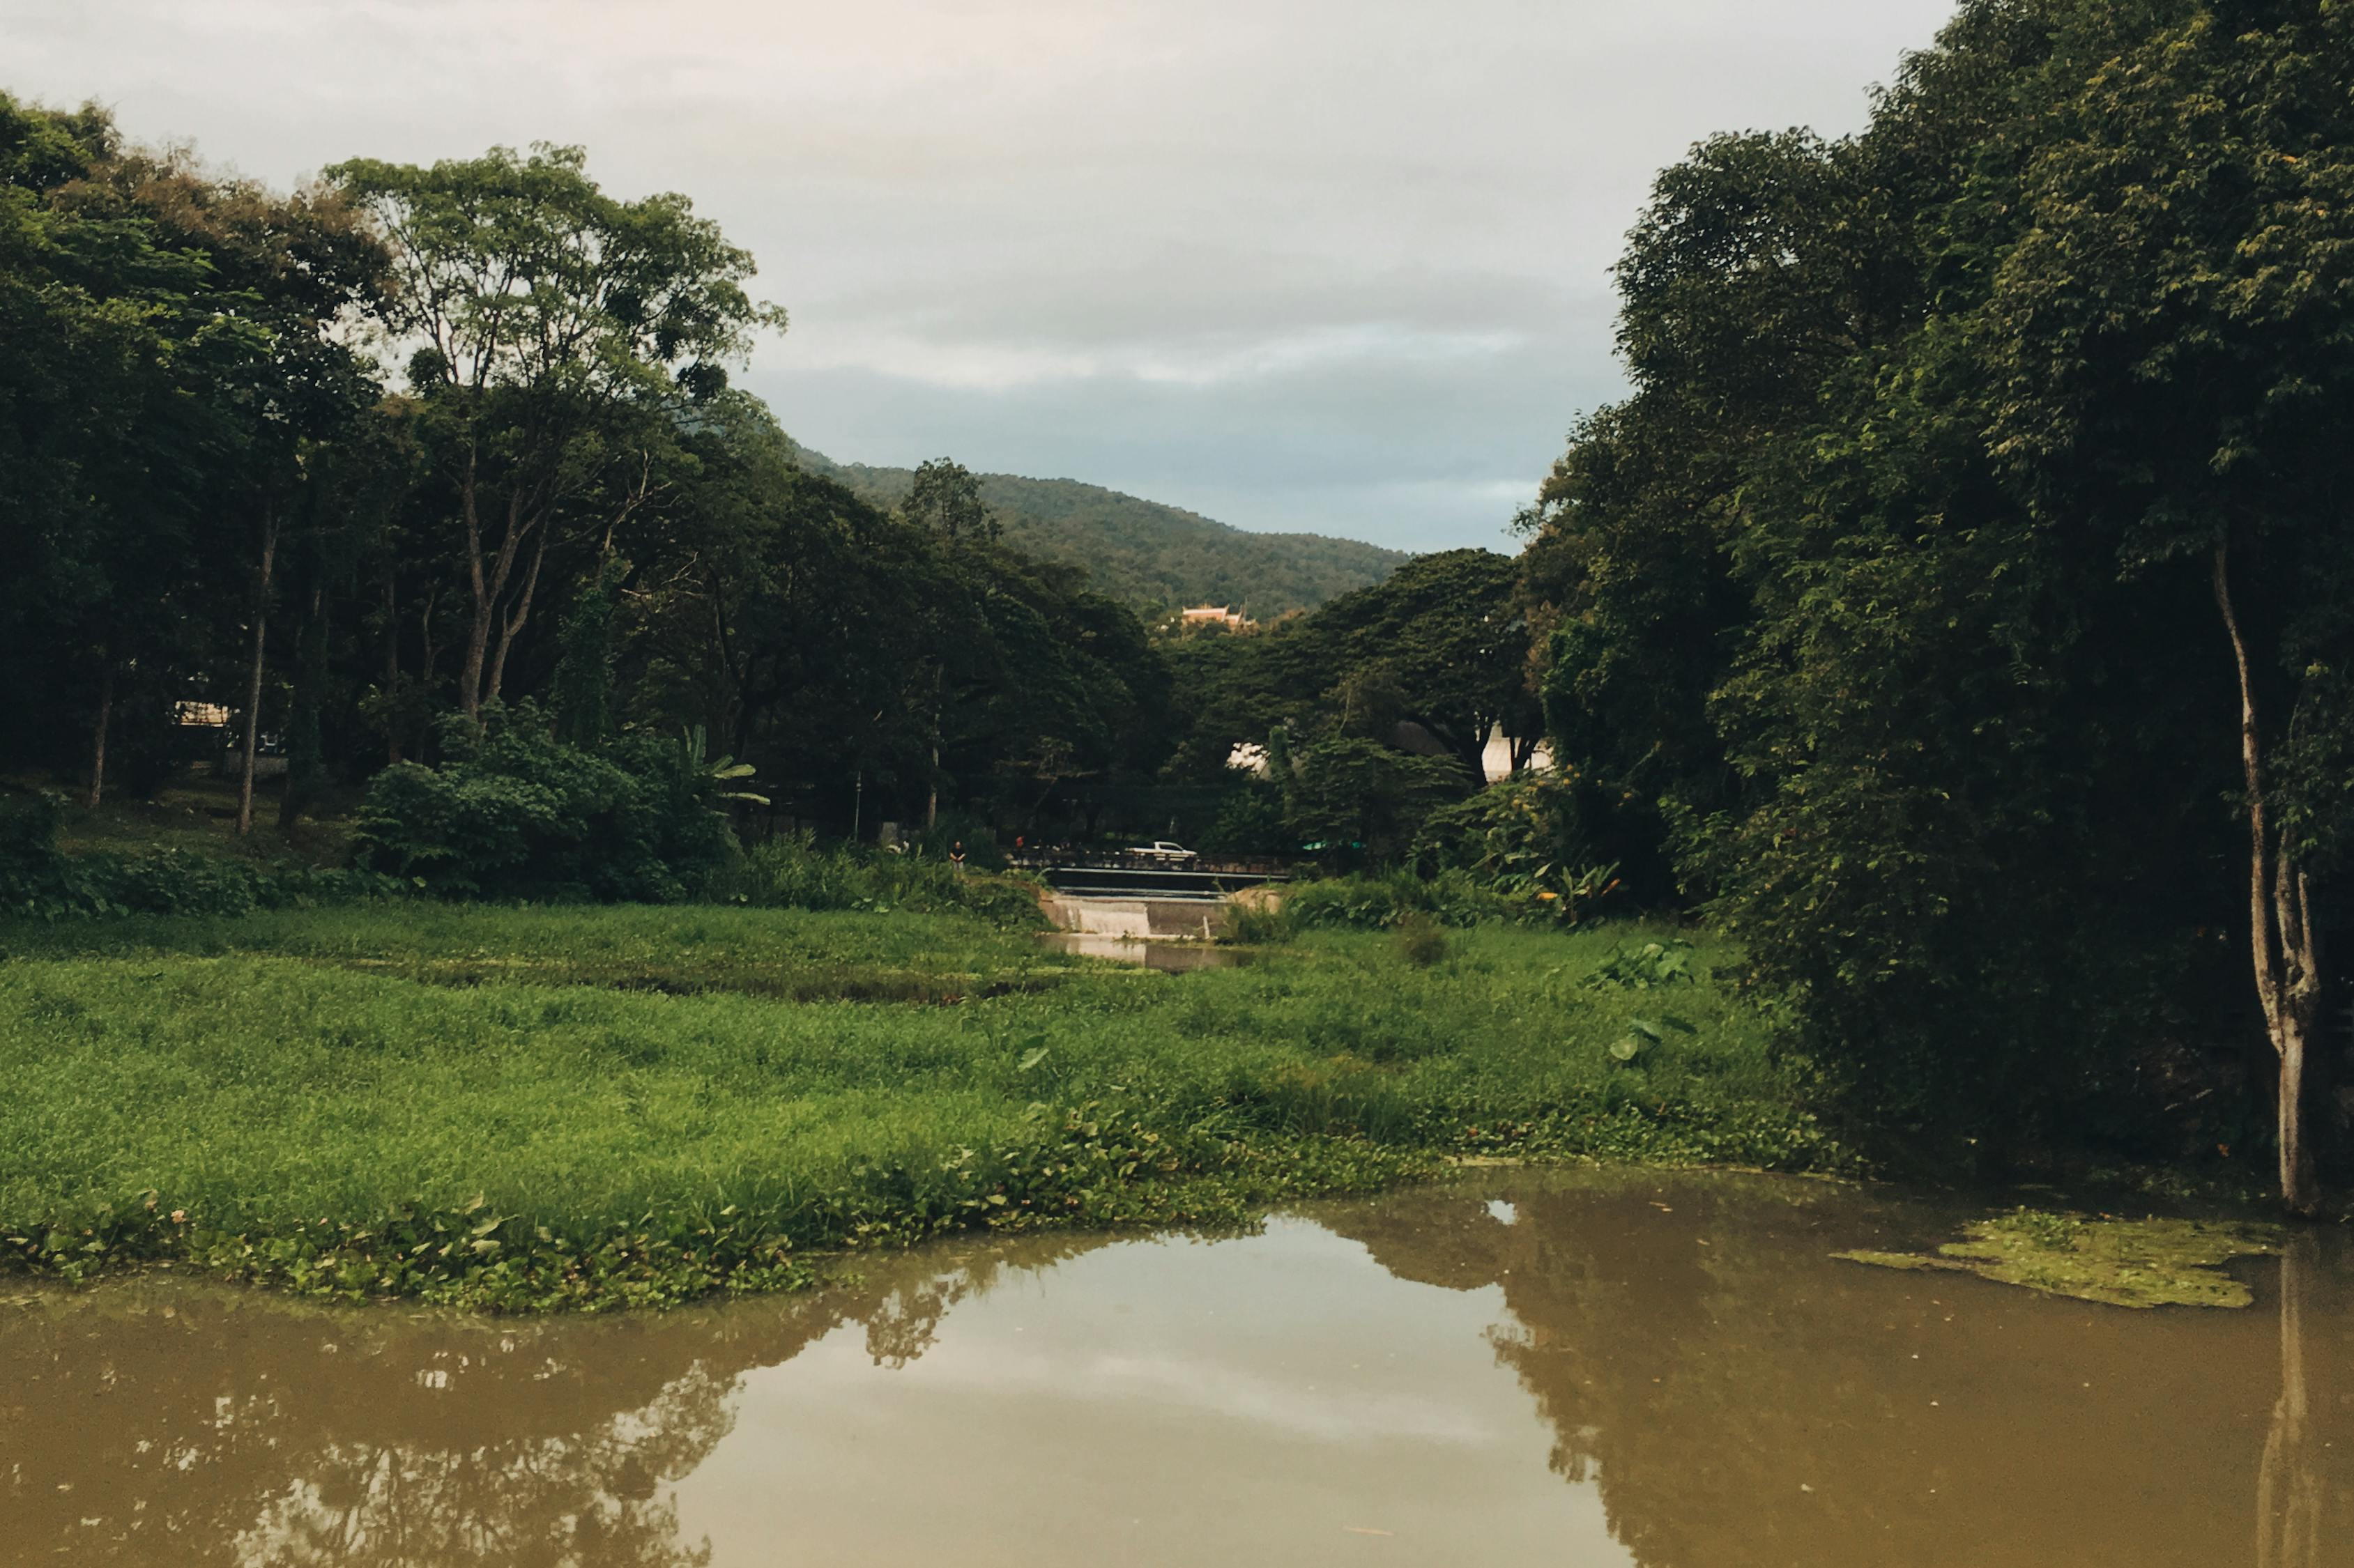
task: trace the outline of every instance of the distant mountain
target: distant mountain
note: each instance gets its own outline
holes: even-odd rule
[[[1410,556],[1361,542],[1316,535],[1250,533],[1186,511],[1076,481],[982,474],[981,498],[1003,527],[1005,542],[1037,558],[1083,567],[1097,588],[1142,609],[1208,603],[1233,605],[1258,620],[1317,606],[1343,593],[1380,581]],[[803,447],[801,460],[877,505],[895,509],[907,494],[914,472],[909,469],[839,463]]]

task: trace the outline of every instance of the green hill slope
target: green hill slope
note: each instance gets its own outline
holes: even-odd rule
[[[1144,609],[1205,603],[1231,604],[1264,620],[1294,609],[1311,609],[1342,593],[1380,581],[1408,557],[1407,553],[1321,535],[1252,533],[1180,509],[1071,480],[981,474],[981,497],[1003,529],[1006,543],[1037,558],[1082,567],[1099,589]],[[896,507],[904,500],[913,478],[911,469],[836,463],[804,447],[801,461],[880,506]]]

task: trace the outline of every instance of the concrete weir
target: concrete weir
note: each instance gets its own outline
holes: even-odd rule
[[[1049,919],[1059,930],[1114,941],[1214,941],[1223,920],[1225,901],[1197,898],[1126,898],[1078,896],[1058,894],[1042,898],[1041,906]]]

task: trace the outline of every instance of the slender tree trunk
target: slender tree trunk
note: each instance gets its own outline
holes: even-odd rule
[[[243,769],[236,829],[240,837],[250,833],[252,823],[260,702],[264,672],[268,612],[279,526],[274,512],[266,512],[259,577],[242,751]]]
[[[465,469],[461,481],[460,498],[472,609],[465,656],[461,663],[460,693],[461,705],[470,719],[479,720],[479,682],[489,622],[489,598],[482,557],[477,477],[477,454],[470,442]]]
[[[327,602],[314,542],[307,607],[296,631],[293,701],[286,729],[287,767],[282,784],[279,824],[281,831],[291,831],[322,790],[325,775],[321,715],[327,677],[328,643]]]
[[[115,675],[111,648],[104,655],[100,697],[93,729],[92,761],[84,804],[93,810],[102,801],[106,761]]]
[[[542,528],[535,538],[530,565],[509,613],[500,619],[496,647],[489,667],[485,694],[485,701],[496,701],[501,695],[504,666],[514,637],[519,634],[528,621],[546,551],[547,533]]]
[[[419,688],[421,697],[429,700],[436,674],[440,649],[433,635],[433,620],[440,591],[437,586],[428,589],[420,614],[420,667]],[[429,762],[432,760],[432,728],[429,715],[420,712],[416,745],[419,757]]]
[[[385,678],[384,690],[387,705],[387,765],[396,765],[404,758],[400,730],[399,700],[400,680],[396,577],[388,566],[383,586],[385,640]]]
[[[531,531],[532,524],[525,518],[525,499],[520,490],[508,495],[505,522],[496,554],[486,562],[483,548],[476,454],[470,449],[466,468],[461,479],[461,508],[464,528],[471,612],[460,679],[461,704],[468,717],[478,722],[484,697],[484,678],[492,630],[525,535]]]
[[[944,684],[944,668],[935,667],[935,700],[932,716],[926,827],[928,833],[937,825],[939,767],[939,739],[941,729]]]
[[[2321,1198],[2313,1154],[2306,1139],[2306,1057],[2319,1016],[2321,976],[2318,935],[2310,918],[2310,894],[2306,876],[2289,863],[2268,825],[2259,726],[2249,652],[2236,616],[2228,577],[2228,542],[2218,545],[2214,558],[2214,592],[2233,651],[2242,706],[2241,744],[2250,835],[2250,902],[2253,968],[2258,997],[2279,1067],[2277,1109],[2279,1174],[2283,1202],[2291,1213],[2308,1217],[2319,1213]]]

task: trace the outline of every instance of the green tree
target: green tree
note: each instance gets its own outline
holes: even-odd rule
[[[745,292],[753,260],[677,194],[620,201],[588,178],[581,149],[541,144],[523,157],[505,148],[425,167],[356,158],[328,170],[328,178],[378,223],[392,251],[395,285],[376,311],[387,349],[405,354],[408,379],[424,403],[454,503],[468,619],[459,678],[460,703],[470,716],[500,693],[508,651],[529,620],[550,542],[572,509],[597,501],[591,523],[609,533],[648,501],[656,450],[669,440],[674,405],[715,393],[758,329],[783,329],[784,314]]]
[[[1515,766],[1522,764],[1542,732],[1541,710],[1527,681],[1528,624],[1516,600],[1518,565],[1509,556],[1480,549],[1459,549],[1414,558],[1378,585],[1346,594],[1309,617],[1300,632],[1320,654],[1327,674],[1329,697],[1347,724],[1353,706],[1361,731],[1367,715],[1393,715],[1421,726],[1458,761],[1466,789],[1483,781],[1483,753],[1490,733],[1500,729],[1516,741]]]
[[[1360,737],[1340,736],[1307,747],[1299,752],[1287,813],[1290,827],[1301,842],[1319,846],[1327,859],[1344,864],[1393,863],[1403,857],[1429,817],[1447,802],[1462,799],[1468,788],[1462,766],[1452,758],[1418,756]]]
[[[923,461],[915,471],[901,513],[909,522],[931,530],[948,540],[997,540],[1002,530],[981,500],[980,480],[954,460],[943,458]]]
[[[2150,17],[2089,16],[2062,42],[2069,70],[2020,192],[2027,228],[2001,256],[1983,322],[1999,391],[1991,403],[1993,446],[2046,528],[2099,527],[2153,609],[2178,598],[2186,573],[2209,580],[2220,625],[2201,639],[2234,688],[2254,989],[2277,1065],[2279,1180],[2287,1206],[2312,1214],[2322,1201],[2306,1123],[2324,999],[2318,881],[2341,869],[2354,719],[2345,696],[2354,661],[2354,533],[2345,515],[2354,470],[2354,104],[2347,91],[2354,21],[2342,5],[2285,0],[2230,8],[2166,5]]]

